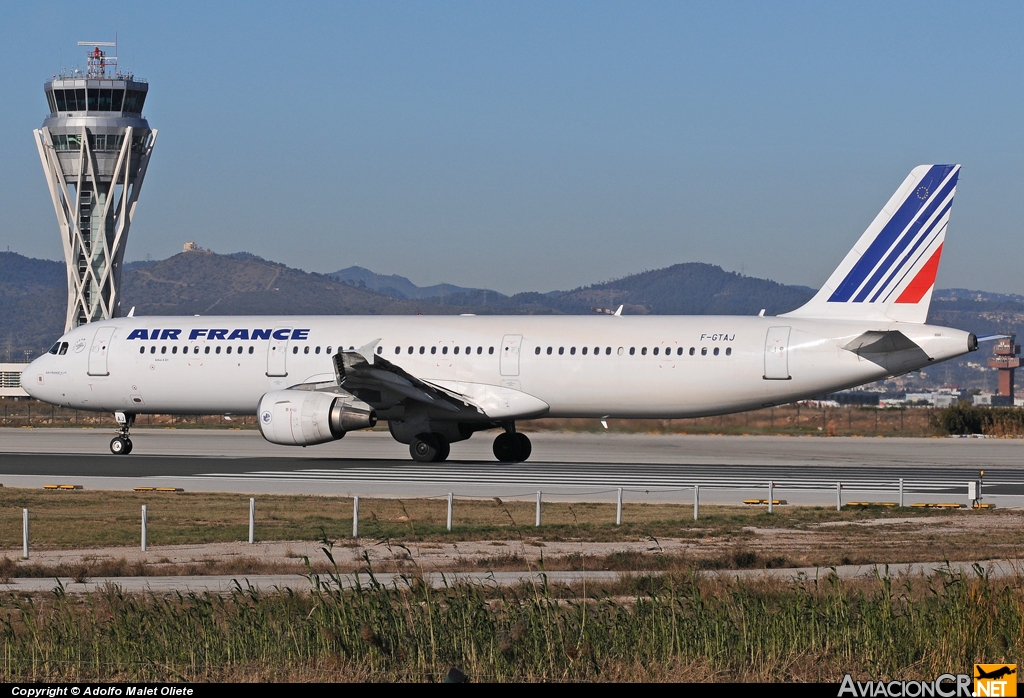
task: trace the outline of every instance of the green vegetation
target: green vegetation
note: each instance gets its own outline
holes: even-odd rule
[[[846,673],[878,679],[930,679],[946,671],[965,671],[975,662],[1017,661],[1023,645],[1024,593],[1018,584],[994,583],[979,572],[975,577],[950,574],[914,581],[883,578],[872,584],[846,584],[832,577],[791,585],[703,580],[689,574],[637,578],[628,597],[583,590],[568,595],[549,586],[492,589],[460,584],[434,591],[413,575],[393,587],[382,586],[369,573],[357,589],[343,589],[338,575],[310,576],[310,590],[265,592],[239,587],[229,594],[126,595],[115,587],[85,598],[67,596],[60,587],[49,597],[0,599],[0,633],[3,637],[2,680],[315,680],[438,681],[454,666],[476,681],[599,680],[686,680],[837,681]]]
[[[994,436],[1024,436],[1024,409],[1015,407],[976,407],[963,404],[959,404],[934,413],[932,417],[933,425],[944,433],[954,435],[982,434]]]

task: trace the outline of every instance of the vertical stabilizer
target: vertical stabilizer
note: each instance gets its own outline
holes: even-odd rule
[[[807,304],[785,315],[793,317],[914,322],[924,323],[927,316],[960,169],[960,165],[922,165],[914,168],[821,289]]]

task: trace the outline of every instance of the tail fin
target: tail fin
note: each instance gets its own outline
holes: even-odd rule
[[[805,305],[785,315],[791,317],[914,322],[924,323],[927,316],[959,172],[960,165],[920,165],[913,170],[816,295]]]

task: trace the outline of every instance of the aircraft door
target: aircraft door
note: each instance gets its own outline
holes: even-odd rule
[[[503,376],[519,376],[519,366],[520,352],[523,335],[505,335],[502,341],[500,359],[500,374]]]
[[[272,333],[268,348],[267,367],[266,375],[269,377],[280,376],[287,376],[287,354],[289,339],[292,327],[276,327]]]
[[[791,327],[770,327],[767,332],[764,359],[764,380],[791,380],[788,365],[789,343]]]
[[[109,375],[108,364],[108,358],[110,341],[115,328],[113,327],[101,327],[96,332],[94,336],[89,356],[87,373],[91,376],[105,376]]]

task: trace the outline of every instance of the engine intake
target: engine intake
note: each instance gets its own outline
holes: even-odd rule
[[[349,431],[373,427],[378,420],[373,408],[351,395],[299,390],[281,390],[266,393],[259,401],[257,413],[259,428],[265,439],[272,443],[284,445],[314,445],[340,439]]]

